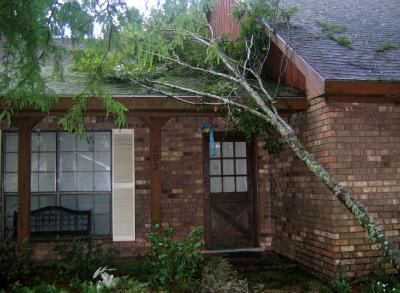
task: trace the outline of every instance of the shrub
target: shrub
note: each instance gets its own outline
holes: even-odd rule
[[[22,281],[27,279],[31,277],[33,272],[33,264],[31,259],[31,255],[32,249],[28,244],[22,244],[18,252],[16,248],[16,242],[12,241],[2,241],[0,244],[0,283],[6,286],[18,280]]]
[[[93,272],[97,270],[100,267],[105,267],[109,265],[116,252],[114,249],[108,249],[94,242],[84,243],[79,240],[74,240],[68,243],[62,242],[53,243],[54,252],[62,259],[55,264],[58,270],[59,276],[65,279],[72,279],[87,280],[91,279]]]
[[[216,257],[210,259],[205,265],[203,269],[202,276],[202,284],[203,292],[206,293],[210,292],[215,293],[244,293],[248,292],[248,285],[246,280],[241,280],[237,278],[237,273],[232,268],[232,266],[228,260],[220,257]]]
[[[203,245],[201,241],[201,236],[203,232],[204,228],[197,228],[185,239],[181,241],[172,240],[173,230],[169,228],[162,232],[158,233],[156,232],[150,233],[150,238],[152,245],[151,250],[149,254],[150,270],[148,277],[148,281],[149,285],[152,289],[170,292],[188,292],[197,291],[200,286],[199,280],[201,273],[201,265],[203,261],[203,257],[198,251]]]

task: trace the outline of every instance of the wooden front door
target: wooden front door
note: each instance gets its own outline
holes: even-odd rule
[[[229,249],[250,247],[254,246],[254,206],[252,160],[252,149],[251,145],[247,144],[244,139],[236,136],[220,134],[222,135],[215,135],[215,143],[216,151],[212,152],[209,145],[209,138],[205,137],[204,167],[205,181],[206,208],[205,212],[206,224],[206,244],[208,249]]]

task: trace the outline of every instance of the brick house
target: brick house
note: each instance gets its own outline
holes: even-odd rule
[[[21,239],[31,234],[30,211],[49,206],[61,206],[75,210],[92,210],[91,234],[99,241],[120,248],[123,257],[143,253],[149,246],[148,234],[152,222],[173,227],[177,238],[184,238],[194,227],[205,226],[205,244],[209,250],[246,249],[277,252],[294,259],[320,273],[333,276],[340,266],[352,276],[368,273],[379,254],[352,216],[342,205],[303,165],[287,148],[278,155],[270,155],[263,147],[262,138],[256,138],[248,145],[240,134],[227,132],[228,122],[216,115],[214,109],[200,109],[173,99],[123,85],[109,85],[109,93],[128,107],[129,129],[117,130],[106,118],[99,100],[90,101],[85,119],[87,134],[82,138],[60,131],[57,126],[58,117],[71,107],[73,97],[84,86],[79,76],[67,70],[64,83],[54,80],[49,76],[49,84],[61,97],[48,116],[32,111],[19,112],[15,117],[14,129],[2,126],[2,226],[2,237],[8,237],[13,229],[13,212],[18,208],[17,234]],[[385,44],[398,42],[400,14],[395,0],[386,0],[386,9],[380,9],[373,0],[340,2],[336,1],[303,1],[295,1],[300,10],[295,17],[290,39],[284,34],[270,35],[273,43],[265,72],[271,79],[278,79],[281,54],[286,56],[287,66],[283,79],[292,89],[279,98],[279,107],[305,145],[334,176],[362,202],[394,241],[399,242],[400,124],[400,51],[399,47],[377,52]],[[209,19],[216,33],[230,32],[234,38],[238,30],[228,13],[233,1],[221,0]],[[40,259],[53,257],[48,239],[32,238],[35,256]],[[216,154],[210,156],[208,137],[198,129],[204,123],[212,124],[215,130]],[[345,26],[338,35],[331,36],[327,24]],[[340,44],[339,37],[350,37],[352,49]]]

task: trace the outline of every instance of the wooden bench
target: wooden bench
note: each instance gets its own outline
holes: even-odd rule
[[[49,206],[31,211],[30,223],[31,235],[33,237],[48,236],[52,235],[59,236],[89,236],[91,231],[91,210],[83,211],[74,210],[58,206]],[[17,212],[14,212],[14,218],[15,236],[17,229]]]

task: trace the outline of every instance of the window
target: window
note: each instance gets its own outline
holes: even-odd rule
[[[247,192],[248,188],[247,183],[247,165],[246,142],[231,142],[215,142],[216,152],[215,156],[210,156],[210,193],[233,192]]]
[[[92,234],[99,236],[109,236],[111,232],[111,132],[87,132],[82,138],[73,134],[61,132],[37,132],[32,134],[31,157],[31,210],[53,205],[60,205],[71,209],[82,210],[92,210]],[[11,234],[13,227],[13,213],[17,209],[18,161],[18,137],[16,133],[4,133],[4,150],[3,154],[4,160],[3,185],[5,203],[6,225],[6,236]]]

